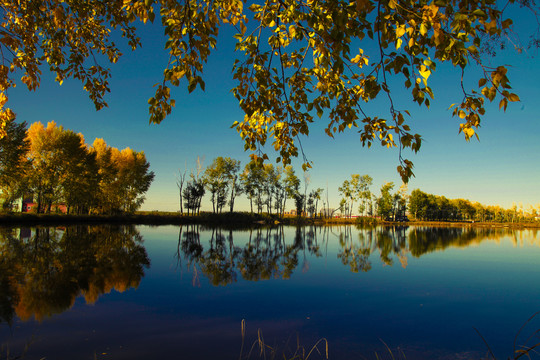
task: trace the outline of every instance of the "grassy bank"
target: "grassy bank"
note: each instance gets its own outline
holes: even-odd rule
[[[108,215],[83,215],[49,214],[9,213],[0,215],[0,225],[48,225],[71,224],[128,224],[161,225],[200,224],[223,227],[232,226],[236,227],[241,226],[251,226],[255,224],[275,224],[276,222],[288,224],[293,223],[293,221],[283,220],[274,215],[260,214],[252,214],[245,212],[238,212],[218,214],[208,213],[202,213],[196,216],[180,215],[179,213],[155,212],[140,212],[132,214]]]
[[[211,213],[203,213],[193,216],[184,215],[174,212],[139,212],[132,214],[110,215],[78,215],[56,214],[8,213],[0,214],[0,225],[44,225],[75,224],[127,224],[160,225],[200,224],[212,226],[229,227],[282,224],[287,225],[307,225],[311,224],[324,225],[347,225],[370,226],[382,225],[395,226],[434,226],[511,228],[522,229],[527,228],[540,229],[540,222],[512,223],[477,222],[453,222],[429,221],[390,222],[371,217],[315,219],[300,217],[287,217],[281,218],[277,215],[261,214],[254,214],[247,212],[238,212],[217,214]]]

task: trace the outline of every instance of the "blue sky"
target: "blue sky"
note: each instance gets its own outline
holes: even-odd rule
[[[35,92],[28,92],[22,85],[10,91],[8,104],[16,112],[18,121],[46,123],[52,121],[76,132],[81,132],[90,145],[96,137],[102,138],[111,146],[144,151],[156,176],[142,209],[175,211],[179,209],[175,175],[180,170],[194,168],[197,156],[203,158],[205,167],[217,156],[229,156],[242,161],[242,166],[248,162],[250,154],[243,151],[243,142],[231,125],[235,121],[243,119],[243,114],[230,90],[234,85],[231,74],[233,56],[231,39],[224,37],[205,68],[206,92],[198,90],[189,95],[183,87],[172,90],[176,105],[172,114],[159,125],[149,124],[147,101],[153,94],[153,85],[161,80],[162,70],[167,62],[159,29],[141,27],[143,47],[133,53],[128,51],[112,68],[111,93],[106,97],[110,107],[97,112],[78,81],[68,80],[60,87],[44,70],[41,87]],[[498,111],[498,104],[490,104],[479,131],[480,141],[466,142],[458,130],[460,120],[451,116],[450,105],[461,100],[459,85],[460,73],[450,66],[440,66],[429,80],[436,97],[429,110],[414,104],[396,87],[395,98],[400,109],[406,108],[411,111],[410,126],[425,138],[419,154],[406,154],[414,163],[416,177],[409,182],[409,191],[418,188],[426,192],[453,198],[465,198],[482,203],[510,207],[514,202],[525,206],[540,204],[540,147],[538,139],[540,132],[540,75],[537,51],[519,55],[512,51],[506,51],[491,61],[495,64],[510,64],[508,73],[513,89],[521,98],[521,103],[511,103],[506,112]],[[375,145],[371,149],[363,148],[355,129],[331,139],[322,132],[328,121],[326,115],[314,123],[309,137],[301,140],[308,160],[313,161],[309,188],[328,187],[331,206],[337,207],[339,201],[338,186],[352,174],[368,174],[375,179],[371,189],[375,194],[384,182],[391,181],[399,187],[401,181],[396,169],[398,162],[398,151]],[[381,101],[367,105],[372,115],[387,116],[387,106]],[[301,177],[301,161],[293,161],[297,174]],[[241,199],[239,207],[248,210],[248,202]],[[476,82],[479,76],[470,70],[471,81]],[[206,201],[204,209],[211,209],[210,201]]]

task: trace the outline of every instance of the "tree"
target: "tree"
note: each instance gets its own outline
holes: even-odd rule
[[[282,208],[285,212],[287,198],[296,199],[296,195],[299,191],[300,181],[296,175],[292,166],[289,165],[284,167],[284,175],[282,187],[285,192],[285,196],[283,196],[283,206]]]
[[[118,208],[117,203],[117,196],[118,192],[116,186],[116,180],[118,176],[118,171],[114,164],[112,157],[112,153],[113,149],[107,145],[103,139],[97,138],[96,137],[91,148],[96,155],[96,159],[98,167],[99,181],[98,186],[98,190],[95,195],[98,203],[95,208],[95,211],[99,213],[111,213]]]
[[[17,197],[22,196],[24,191],[23,185],[23,179],[30,164],[26,157],[30,147],[30,143],[26,138],[26,122],[17,124],[13,118],[7,122],[5,130],[8,135],[0,139],[0,195],[3,201],[2,208],[8,208]]]
[[[189,93],[198,87],[204,90],[204,64],[217,44],[219,31],[228,23],[235,28],[235,49],[239,55],[233,66],[233,78],[238,82],[232,90],[245,114],[244,120],[233,124],[245,143],[245,149],[258,150],[270,137],[282,163],[287,164],[302,151],[298,136],[308,136],[315,112],[321,118],[326,111],[330,119],[325,132],[331,137],[349,128],[358,128],[363,146],[379,142],[382,146],[399,148],[399,172],[405,183],[412,175],[413,162],[402,157],[402,149],[420,150],[422,139],[406,122],[407,110],[401,110],[391,92],[399,86],[393,78],[401,79],[415,103],[429,107],[434,92],[427,82],[439,64],[450,62],[461,76],[462,99],[453,108],[453,115],[462,119],[459,128],[467,140],[476,136],[486,100],[499,100],[499,107],[505,110],[509,102],[519,101],[519,97],[511,92],[506,66],[487,66],[485,58],[493,54],[496,47],[512,43],[519,52],[523,47],[513,31],[512,20],[505,15],[515,7],[520,17],[528,8],[534,16],[537,7],[533,1],[513,0],[505,3],[481,0],[468,1],[438,0],[432,2],[407,0],[374,1],[368,0],[319,2],[291,0],[257,2],[245,9],[242,0],[191,0],[183,2],[164,0],[99,1],[95,0],[45,1],[32,0],[21,2],[3,1],[2,6],[2,29],[0,79],[0,128],[4,136],[6,123],[15,115],[6,106],[8,89],[16,85],[16,76],[30,91],[38,88],[43,67],[53,72],[60,83],[66,78],[79,79],[98,110],[106,105],[104,94],[109,91],[110,70],[99,62],[115,63],[122,53],[113,40],[122,36],[133,51],[141,45],[134,22],[153,22],[157,12],[166,36],[165,47],[171,58],[163,72],[163,79],[148,102],[151,122],[160,123],[176,105],[169,88],[185,80]],[[362,104],[383,97],[389,106],[385,114],[368,114]],[[468,91],[464,75],[468,69],[478,76],[478,86]],[[532,46],[539,46],[538,34],[533,28]],[[312,165],[304,156],[304,171]],[[351,49],[352,44],[362,46],[358,51]]]
[[[103,139],[95,139],[92,149],[95,151],[99,175],[99,190],[97,191],[98,203],[95,208],[97,212],[106,214],[136,211],[141,206],[144,201],[144,195],[149,188],[154,178],[154,173],[149,170],[150,165],[147,161],[144,152],[138,152],[129,148],[121,150],[108,146]]]
[[[384,219],[392,215],[393,209],[393,196],[390,194],[394,186],[393,182],[388,182],[383,184],[381,188],[381,197],[377,199],[377,204],[378,214]]]
[[[274,164],[264,164],[264,183],[263,187],[267,198],[266,199],[267,212],[272,214],[272,204],[273,198],[276,202],[280,199],[277,193],[280,186],[281,168],[272,166]]]
[[[241,179],[246,193],[250,202],[251,213],[253,213],[253,203],[254,199],[257,207],[257,211],[258,213],[262,212],[263,200],[262,198],[263,192],[264,181],[265,177],[263,164],[261,162],[252,160],[245,166],[244,171],[241,175]]]
[[[243,190],[241,183],[239,179],[239,174],[241,161],[226,157],[225,160],[225,176],[230,193],[229,205],[230,207],[230,212],[233,212],[235,200],[238,196],[242,194]]]
[[[52,204],[61,201],[61,189],[60,178],[62,174],[62,152],[60,146],[60,140],[63,131],[63,127],[57,127],[55,122],[49,122],[46,127],[40,122],[36,122],[31,125],[28,130],[28,138],[30,142],[30,148],[29,157],[32,163],[32,168],[28,177],[29,188],[37,200],[37,212],[41,213],[45,211],[50,212]]]
[[[179,198],[180,210],[180,214],[183,214],[183,187],[185,183],[186,177],[186,171],[188,170],[184,170],[184,173],[179,170],[177,175],[176,176],[176,183],[179,190]]]
[[[59,181],[61,186],[61,198],[66,204],[68,213],[87,214],[91,208],[97,205],[96,199],[96,195],[99,191],[99,170],[96,157],[96,153],[90,150],[85,143],[84,137],[81,134],[77,134],[70,130],[64,130],[59,139],[58,148],[61,152],[61,172]]]
[[[408,196],[407,193],[408,189],[407,184],[403,183],[393,197],[393,216],[394,220],[405,217],[407,200]]]
[[[227,185],[226,170],[225,159],[222,157],[217,157],[206,169],[204,175],[204,182],[207,189],[211,195],[211,200],[213,208],[213,213],[219,212],[220,207],[215,208],[217,203],[222,203],[224,198],[227,194]]]
[[[371,202],[371,195],[370,186],[372,185],[373,179],[368,175],[363,175],[359,178],[357,190],[357,196],[360,202],[359,209],[360,214],[363,214],[370,207],[368,206]]]
[[[186,187],[183,191],[183,197],[185,202],[185,206],[189,215],[191,210],[191,215],[199,214],[200,210],[201,200],[205,193],[205,188],[203,179],[192,175],[191,173],[191,179],[187,182]]]
[[[113,148],[112,157],[113,162],[118,170],[118,177],[117,184],[119,187],[120,203],[119,201],[121,211],[126,212],[134,212],[141,206],[145,199],[144,195],[148,190],[155,176],[153,172],[149,170],[150,165],[147,161],[144,152],[138,152],[127,147],[121,151]]]
[[[304,215],[303,211],[305,204],[305,197],[303,194],[297,193],[295,196],[294,201],[295,199],[295,204],[296,212],[297,216],[302,216]]]
[[[409,213],[413,216],[415,220],[420,219],[425,219],[425,215],[423,210],[425,201],[427,199],[427,195],[419,189],[416,189],[411,192],[409,199]]]
[[[308,198],[308,211],[311,217],[316,216],[318,207],[318,203],[325,189],[319,188],[316,189],[311,191]]]
[[[345,213],[345,216],[351,217],[354,203],[354,201],[358,198],[361,191],[360,188],[360,176],[357,174],[351,174],[351,180],[345,180],[342,185],[342,186],[338,188],[339,193],[342,194],[343,198],[347,201],[346,208],[348,211],[348,213]]]

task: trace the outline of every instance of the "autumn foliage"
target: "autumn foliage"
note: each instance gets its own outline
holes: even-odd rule
[[[37,205],[37,211],[50,213],[53,204],[65,203],[68,213],[79,214],[95,213],[100,214],[113,214],[136,211],[144,202],[144,195],[149,188],[155,174],[150,171],[144,152],[138,152],[129,148],[121,150],[108,146],[103,139],[95,139],[93,146],[86,145],[84,136],[50,122],[45,126],[40,121],[31,125],[26,133],[26,138],[22,139],[27,146],[25,156],[18,159],[24,166],[24,170],[19,170],[16,184],[0,184],[7,198],[3,205],[8,205],[17,196],[32,195]],[[10,169],[2,169],[9,173]]]
[[[6,105],[8,90],[20,83],[32,91],[39,87],[43,70],[52,72],[60,84],[68,77],[79,80],[98,110],[105,106],[111,71],[106,65],[116,63],[123,53],[113,39],[124,39],[123,47],[133,50],[141,46],[140,27],[159,18],[165,36],[164,51],[170,57],[153,96],[148,100],[150,122],[159,123],[169,115],[175,105],[172,88],[184,85],[190,93],[198,88],[205,90],[204,68],[209,57],[218,45],[220,34],[226,27],[233,34],[236,59],[231,59],[232,75],[237,84],[231,89],[245,116],[232,124],[254,158],[268,159],[266,143],[270,141],[278,161],[289,164],[292,157],[303,155],[305,170],[311,166],[301,147],[300,137],[309,135],[316,117],[324,119],[328,137],[350,129],[357,132],[362,146],[379,145],[398,149],[399,165],[397,169],[405,183],[413,174],[413,163],[404,156],[418,151],[422,143],[421,129],[415,129],[407,105],[413,103],[429,108],[437,89],[431,88],[431,79],[440,65],[447,64],[456,71],[456,103],[452,105],[452,115],[459,118],[459,130],[467,140],[476,136],[488,102],[498,101],[499,108],[505,110],[510,102],[520,101],[518,95],[512,92],[506,66],[489,63],[496,49],[512,45],[519,54],[524,48],[509,15],[535,18],[538,8],[534,1],[456,0],[415,1],[411,0],[327,0],[268,0],[247,4],[240,0],[135,0],[113,1],[83,0],[1,1],[0,30],[0,137],[5,136],[5,126],[15,115]],[[538,47],[538,28],[532,28],[530,45]],[[374,101],[381,105],[374,111],[365,105]]]

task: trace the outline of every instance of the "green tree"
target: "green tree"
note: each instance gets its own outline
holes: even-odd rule
[[[240,161],[227,157],[217,157],[205,171],[204,178],[205,185],[210,193],[214,212],[220,212],[227,201],[227,196],[229,192],[230,194],[229,204],[231,213],[233,211],[235,198],[243,191],[239,180],[238,179],[238,173],[240,169]]]
[[[307,211],[310,217],[316,216],[318,207],[318,203],[325,189],[319,188],[316,189],[311,191],[309,194],[307,201]]]
[[[269,214],[272,213],[272,205],[274,200],[274,206],[278,200],[276,195],[280,185],[281,169],[272,165],[274,164],[264,164],[264,182],[263,186],[264,192],[266,196],[266,201],[267,211]]]
[[[357,198],[360,202],[359,209],[359,214],[364,214],[368,210],[371,199],[371,195],[370,186],[372,185],[373,179],[368,175],[363,175],[359,177],[358,182],[356,189],[356,194]]]
[[[357,187],[359,183],[359,175],[354,173],[351,177],[351,181],[347,180],[344,181],[341,187],[337,188],[339,192],[347,202],[346,207],[347,211],[343,215],[350,217],[352,216],[352,211],[354,203],[356,199],[357,193]]]
[[[414,219],[425,219],[425,215],[423,210],[425,205],[425,202],[427,198],[427,195],[419,189],[416,189],[411,192],[409,199],[409,214],[413,215]]]
[[[282,208],[285,212],[286,205],[286,201],[288,198],[295,199],[300,187],[300,180],[296,175],[294,170],[292,166],[288,165],[284,168],[283,186],[282,187],[285,192],[285,196],[283,196],[283,206]]]
[[[383,184],[380,190],[381,196],[377,199],[377,203],[378,215],[384,219],[392,215],[393,211],[393,197],[391,193],[394,186],[393,182],[388,182]]]
[[[263,199],[264,184],[265,174],[263,165],[261,162],[252,160],[245,166],[244,171],[241,176],[241,179],[247,196],[250,201],[251,214],[253,211],[253,200],[257,208],[258,213],[262,212],[262,208],[264,204]]]
[[[134,23],[153,21],[157,12],[166,36],[165,49],[170,59],[163,72],[163,79],[148,102],[151,122],[159,123],[170,113],[175,104],[169,87],[184,83],[190,93],[198,87],[204,90],[204,65],[217,43],[220,30],[229,23],[234,29],[238,58],[233,65],[233,78],[238,82],[232,90],[245,114],[244,120],[233,124],[245,143],[245,149],[257,150],[271,138],[282,162],[286,164],[301,151],[298,136],[308,135],[316,113],[321,118],[326,111],[330,119],[325,132],[330,136],[349,128],[357,128],[363,145],[369,146],[378,142],[385,147],[399,147],[399,172],[405,182],[412,176],[412,162],[402,157],[402,149],[420,150],[422,137],[411,129],[406,119],[407,113],[392,95],[404,84],[413,101],[428,108],[435,93],[428,82],[439,64],[451,63],[460,75],[462,92],[452,114],[460,119],[459,129],[467,140],[476,135],[487,101],[499,100],[499,108],[506,109],[508,102],[520,100],[511,90],[506,66],[492,66],[486,60],[496,46],[505,46],[507,39],[521,51],[521,46],[513,31],[513,21],[505,15],[516,9],[516,16],[526,15],[520,8],[530,9],[534,16],[536,5],[528,0],[513,0],[508,2],[440,0],[431,2],[407,0],[374,1],[368,0],[345,1],[333,0],[324,2],[289,0],[254,3],[247,8],[241,0],[190,0],[182,2],[161,0],[100,1],[96,0],[44,1],[31,0],[22,2],[3,1],[2,6],[2,28],[0,80],[0,127],[3,137],[7,121],[15,115],[6,106],[8,89],[17,84],[16,77],[31,90],[38,88],[43,67],[53,72],[60,83],[67,78],[79,79],[98,110],[106,105],[104,94],[109,91],[110,70],[101,63],[116,63],[122,52],[113,40],[122,36],[132,50],[141,46]],[[382,97],[388,100],[389,107],[385,113],[369,114],[362,104]],[[470,85],[463,80],[468,69],[477,76],[478,85],[469,90]],[[533,30],[532,45],[538,45],[538,34]],[[312,165],[304,158],[304,170]]]
[[[7,122],[5,130],[8,135],[0,139],[0,196],[3,201],[2,205],[3,209],[10,208],[13,201],[18,197],[23,196],[24,190],[23,181],[30,164],[26,157],[30,147],[30,143],[26,138],[26,122],[17,124],[13,118]]]
[[[213,210],[214,213],[219,212],[220,207],[215,205],[222,203],[222,199],[227,192],[227,183],[225,165],[225,161],[223,157],[217,157],[206,169],[204,175],[204,180],[205,186],[210,193]]]
[[[226,163],[225,170],[226,168],[225,174],[227,180],[228,186],[230,192],[229,207],[230,205],[229,211],[232,212],[234,211],[235,198],[243,193],[243,188],[239,176],[241,161],[229,158],[224,159]]]

